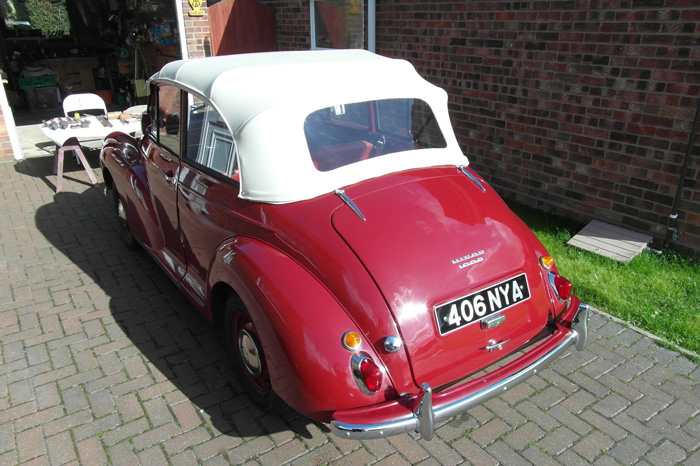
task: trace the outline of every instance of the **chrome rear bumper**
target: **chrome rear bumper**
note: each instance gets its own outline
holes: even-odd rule
[[[572,345],[579,351],[584,348],[588,338],[587,324],[589,312],[589,308],[585,303],[580,303],[571,326],[571,332],[559,344],[535,361],[524,368],[486,387],[457,400],[437,407],[433,407],[433,391],[427,383],[422,384],[422,400],[418,403],[415,411],[405,416],[387,421],[368,424],[358,424],[342,422],[337,420],[331,421],[331,428],[334,434],[344,438],[363,439],[369,439],[385,437],[413,431],[420,433],[424,439],[429,440],[433,437],[435,423],[454,416],[486,401],[504,392],[544,369]]]

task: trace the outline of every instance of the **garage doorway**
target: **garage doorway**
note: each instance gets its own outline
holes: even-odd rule
[[[182,7],[177,0],[0,0],[0,14],[2,18],[0,40],[0,59],[5,91],[24,157],[52,155],[56,147],[49,143],[40,145],[47,140],[38,127],[44,121],[63,115],[62,102],[66,95],[86,92],[101,95],[109,110],[117,111],[146,101],[144,81],[167,62],[181,58]],[[54,15],[36,15],[36,11],[52,11]]]

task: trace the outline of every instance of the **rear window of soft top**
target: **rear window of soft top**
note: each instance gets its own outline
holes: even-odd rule
[[[426,148],[446,148],[446,141],[431,109],[427,103],[419,99],[388,99],[338,105],[321,109],[310,114],[305,120],[304,129],[307,142],[313,163],[319,171],[328,171],[365,160],[393,153],[418,150]]]

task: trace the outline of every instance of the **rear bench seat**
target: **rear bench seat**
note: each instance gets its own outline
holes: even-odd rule
[[[372,144],[366,141],[354,141],[350,142],[331,146],[326,146],[311,150],[311,156],[315,166],[320,171],[328,171],[363,160],[368,158],[373,148]]]

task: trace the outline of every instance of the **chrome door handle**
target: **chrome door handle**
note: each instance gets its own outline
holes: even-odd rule
[[[169,163],[174,163],[174,161],[168,157],[166,156],[161,152],[159,152],[159,154],[160,158]]]

